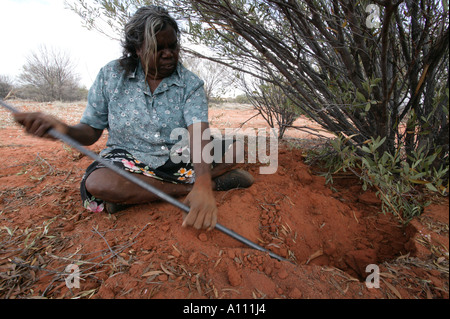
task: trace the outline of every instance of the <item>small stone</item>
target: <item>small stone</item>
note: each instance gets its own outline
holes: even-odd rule
[[[296,287],[294,287],[289,293],[289,297],[293,299],[298,299],[302,298],[302,294],[300,290]]]
[[[181,254],[178,250],[174,249],[172,251],[172,255],[175,257],[180,257],[181,255]]]
[[[283,269],[278,272],[278,277],[281,279],[286,279],[288,276],[288,274],[286,270]]]
[[[240,275],[236,268],[232,266],[229,266],[228,269],[228,279],[230,283],[231,286],[235,287],[241,284],[242,280]]]
[[[191,254],[188,259],[188,263],[192,265],[193,264],[197,261],[197,253],[195,252]]]
[[[206,234],[205,233],[201,233],[200,235],[199,233],[198,239],[203,242],[206,242],[208,239]]]

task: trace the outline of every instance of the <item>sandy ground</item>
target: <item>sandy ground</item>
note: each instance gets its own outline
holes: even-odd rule
[[[262,252],[251,248],[217,230],[210,232],[181,228],[182,214],[178,209],[164,202],[136,206],[114,215],[88,212],[81,207],[78,186],[85,169],[92,160],[61,143],[32,137],[13,124],[8,112],[0,111],[0,298],[50,298],[221,299],[409,299],[448,299],[448,244],[448,199],[436,197],[423,215],[403,227],[392,215],[379,214],[380,204],[373,191],[364,192],[359,182],[348,175],[335,180],[336,193],[326,187],[324,178],[315,174],[315,170],[304,163],[304,150],[297,146],[315,137],[302,131],[290,130],[278,148],[278,171],[269,175],[260,174],[260,164],[246,163],[240,165],[257,179],[253,187],[216,193],[220,224],[288,260],[279,261]],[[254,115],[256,111],[246,108],[225,107],[210,109],[211,126],[220,129],[239,126]],[[12,103],[22,110],[45,110],[75,124],[83,109],[82,103],[65,105],[19,101]],[[267,127],[261,117],[254,117],[243,126],[250,128]],[[76,267],[80,287],[71,286],[74,271],[66,267]],[[91,150],[99,153],[106,141],[105,135]],[[297,124],[315,126],[304,119],[299,119]]]

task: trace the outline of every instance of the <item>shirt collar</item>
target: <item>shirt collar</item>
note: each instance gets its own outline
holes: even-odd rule
[[[186,86],[185,85],[182,80],[183,68],[181,62],[178,62],[178,64],[176,70],[168,77],[164,78],[157,90],[157,91],[162,92],[166,90],[172,85],[176,85],[182,87]],[[128,79],[134,79],[141,80],[145,81],[145,76],[143,68],[140,61],[139,61],[137,66],[133,72],[132,72],[128,75]]]

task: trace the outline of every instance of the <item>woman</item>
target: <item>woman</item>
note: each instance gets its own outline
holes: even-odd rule
[[[210,139],[194,138],[208,133],[208,108],[202,81],[179,62],[180,33],[176,22],[165,9],[157,6],[147,6],[139,9],[125,26],[125,36],[122,44],[124,51],[122,58],[111,62],[101,69],[89,92],[87,105],[79,124],[70,126],[53,117],[40,113],[20,113],[15,115],[16,121],[25,126],[27,132],[42,137],[51,127],[85,145],[92,145],[99,139],[105,128],[109,132],[107,144],[101,155],[131,173],[136,173],[146,182],[173,196],[187,195],[185,203],[190,206],[190,211],[184,219],[183,226],[192,226],[197,229],[213,229],[217,221],[217,207],[212,190],[225,190],[238,187],[249,187],[254,181],[250,174],[241,170],[229,170],[234,163],[212,165],[201,156],[199,161],[174,163],[171,159],[171,152],[178,151],[173,147],[178,143],[170,135],[175,128],[186,128],[189,133],[190,154],[201,154]],[[95,162],[88,167],[82,180],[80,190],[84,206],[93,211],[101,211],[105,209],[112,214],[132,204],[153,202],[159,198]]]

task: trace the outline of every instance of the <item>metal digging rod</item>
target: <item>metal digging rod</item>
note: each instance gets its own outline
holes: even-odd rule
[[[54,129],[50,129],[48,132],[49,135],[64,142],[82,153],[99,162],[116,173],[146,190],[154,194],[169,203],[179,208],[188,214],[191,208],[149,184],[146,183],[132,174],[129,173],[115,166],[108,161],[84,147],[76,141],[68,136]],[[254,249],[268,253],[271,257],[281,261],[290,261],[262,247],[242,236],[218,223],[217,222],[215,228],[222,232]],[[19,111],[10,105],[6,103],[0,98],[0,105],[13,113],[19,113]]]

